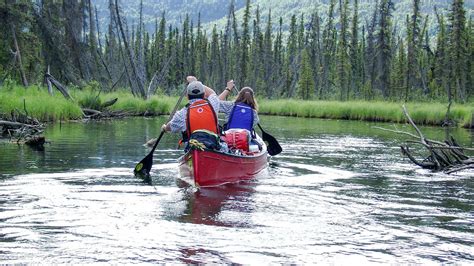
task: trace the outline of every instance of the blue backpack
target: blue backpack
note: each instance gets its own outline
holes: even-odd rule
[[[237,128],[246,129],[250,131],[252,131],[253,127],[254,117],[254,112],[252,108],[248,105],[244,103],[235,103],[233,108],[230,114],[228,123],[226,125],[225,130],[233,128]]]

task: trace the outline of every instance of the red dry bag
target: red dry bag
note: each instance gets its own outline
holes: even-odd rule
[[[243,151],[248,152],[249,151],[250,133],[248,130],[244,129],[230,129],[226,131],[225,131],[223,137],[225,141],[230,149],[239,149]]]

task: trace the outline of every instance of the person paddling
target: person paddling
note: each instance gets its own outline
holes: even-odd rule
[[[206,148],[219,149],[219,130],[216,112],[219,109],[220,101],[214,90],[204,85],[193,76],[188,76],[187,79],[188,84],[187,89],[187,94],[189,102],[187,106],[176,112],[170,122],[162,125],[162,130],[175,133],[183,132],[183,141],[186,142],[191,139],[198,140],[193,142],[191,142],[204,149],[203,144]]]
[[[258,109],[258,105],[256,100],[254,96],[254,91],[249,87],[245,87],[241,89],[234,101],[224,101],[228,95],[235,87],[233,80],[227,81],[227,86],[225,90],[219,95],[220,102],[219,111],[225,114],[225,120],[227,121],[224,127],[224,130],[235,128],[246,129],[252,132],[254,128],[259,122]]]

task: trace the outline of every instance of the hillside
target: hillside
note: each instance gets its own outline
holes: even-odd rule
[[[166,0],[162,1],[148,0],[143,0],[143,14],[146,27],[149,32],[153,31],[156,19],[161,17],[164,12],[168,24],[171,24],[179,27],[184,19],[185,15],[188,14],[196,26],[200,14],[205,30],[209,33],[214,23],[220,28],[224,27],[229,6],[231,0]],[[327,12],[329,0],[252,0],[252,12],[254,15],[257,5],[260,10],[262,21],[266,21],[270,9],[272,13],[273,25],[277,25],[279,16],[283,18],[284,29],[288,28],[290,17],[294,14],[299,16],[302,14],[307,17],[316,10],[320,15],[325,16]],[[410,14],[412,7],[412,0],[393,0],[395,7],[393,18],[396,26],[403,28],[407,14]],[[138,21],[139,16],[140,4],[139,0],[131,1],[120,1],[123,12],[126,17],[128,22],[133,25]],[[444,13],[450,6],[451,0],[421,0],[422,14],[434,15],[434,6]],[[96,0],[92,2],[97,6],[101,26],[104,30],[109,20],[108,4],[109,0]],[[374,0],[359,0],[359,9],[362,20],[368,19],[374,7]],[[245,4],[245,0],[235,0],[236,17],[241,21]],[[474,8],[474,0],[466,0],[465,5],[468,17],[472,17]],[[430,29],[434,30],[435,24],[431,23]],[[431,21],[435,18],[431,15]]]

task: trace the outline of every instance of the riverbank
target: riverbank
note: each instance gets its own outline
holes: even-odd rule
[[[313,101],[291,100],[273,100],[269,101],[259,101],[260,109],[259,113],[264,114],[271,115],[292,116],[310,118],[320,118],[371,121],[402,123],[407,122],[402,110],[403,102],[361,101],[349,101],[345,102],[333,101]],[[415,103],[411,102],[405,104],[410,115],[416,124],[423,125],[434,125],[438,126],[442,125],[445,119],[447,104],[437,102]],[[450,119],[454,120],[458,126],[469,128],[474,126],[473,116],[474,110],[474,104],[452,104]]]
[[[52,122],[62,120],[75,120],[83,118],[82,108],[100,109],[103,103],[118,98],[116,103],[106,108],[111,111],[122,111],[130,116],[170,114],[169,113],[179,97],[156,95],[145,101],[133,96],[129,91],[119,91],[111,93],[100,93],[96,90],[86,89],[82,90],[72,89],[70,93],[74,100],[67,100],[57,91],[51,97],[44,87],[32,86],[25,88],[17,86],[9,87],[0,87],[0,113],[9,114],[14,110],[19,110],[44,122]],[[356,120],[401,123],[406,121],[401,108],[402,103],[398,102],[366,101],[349,101],[345,102],[329,101],[275,100],[259,99],[260,113],[268,115],[293,116],[300,117]],[[437,102],[425,103],[407,103],[406,105],[411,117],[418,125],[442,125],[445,118],[446,104]],[[460,127],[473,127],[474,104],[470,104],[454,104],[451,108],[451,119],[457,122]]]

